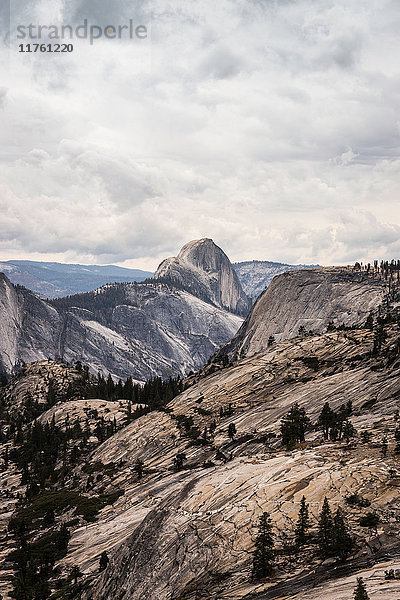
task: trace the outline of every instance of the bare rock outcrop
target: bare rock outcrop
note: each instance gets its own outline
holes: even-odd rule
[[[154,276],[155,280],[167,281],[179,284],[182,288],[203,299],[231,312],[245,316],[250,308],[251,302],[244,292],[237,275],[229,259],[223,251],[209,237],[189,242],[182,248],[177,257],[171,257],[164,260],[159,266]]]
[[[302,329],[306,335],[309,331],[318,333],[325,332],[330,322],[334,327],[349,327],[364,324],[371,311],[375,313],[388,293],[388,283],[380,276],[352,270],[348,267],[328,267],[287,272],[275,277],[270,285],[257,300],[249,315],[236,335],[220,352],[233,356],[249,356],[267,348],[270,336],[279,341],[296,337]]]

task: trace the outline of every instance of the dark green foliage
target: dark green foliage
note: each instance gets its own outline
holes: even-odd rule
[[[233,440],[236,434],[236,427],[234,423],[230,423],[228,427],[228,437],[232,440]]]
[[[300,505],[298,519],[295,530],[295,544],[298,548],[305,544],[307,540],[307,532],[310,526],[309,519],[309,514],[308,505],[304,496],[303,495]]]
[[[177,471],[182,470],[184,462],[187,460],[186,455],[183,453],[179,453],[175,456],[174,461],[174,469]]]
[[[101,572],[105,570],[109,562],[109,558],[108,555],[106,551],[103,551],[101,555],[100,554],[99,565],[99,572]]]
[[[357,579],[357,583],[356,587],[354,591],[354,600],[370,600],[370,598],[368,594],[364,583],[362,578],[360,577],[358,578]]]
[[[298,443],[305,441],[305,433],[309,427],[310,421],[304,409],[299,407],[299,406],[296,402],[281,421],[280,430],[281,431],[282,443],[287,449],[291,449]]]
[[[365,527],[372,528],[372,529],[376,528],[378,524],[380,521],[379,517],[376,513],[370,512],[360,518],[359,522],[360,526]]]
[[[63,310],[68,310],[72,307],[76,307],[83,308],[92,312],[100,322],[106,325],[111,323],[113,312],[116,305],[130,304],[129,298],[126,292],[127,288],[126,284],[116,284],[102,288],[98,291],[83,293],[65,297],[47,300],[51,304],[56,308]]]
[[[336,420],[336,416],[334,412],[330,407],[329,403],[326,402],[319,416],[318,420],[318,424],[322,429],[324,435],[324,439],[328,440],[329,436],[329,432],[331,428],[335,425]]]
[[[363,430],[360,435],[362,442],[367,444],[371,441],[371,437],[372,437],[371,433],[366,430]]]
[[[142,479],[143,475],[143,470],[144,465],[143,461],[139,458],[138,457],[135,463],[134,468],[134,469],[136,473],[139,480]]]
[[[342,512],[339,508],[334,516],[333,525],[333,534],[332,555],[336,556],[343,560],[345,560],[352,550],[354,546],[354,543],[347,529],[343,516]]]
[[[349,419],[345,420],[343,424],[342,435],[344,439],[348,442],[349,442],[349,440],[357,435],[357,431],[349,420],[347,420]]]
[[[337,412],[332,410],[328,402],[326,402],[319,416],[318,425],[322,429],[325,440],[330,439],[334,441],[341,440],[343,436],[348,440],[356,435],[357,432],[351,423],[348,418],[352,413],[352,403],[350,402],[341,405]]]
[[[318,545],[322,556],[325,558],[332,556],[333,532],[333,519],[328,500],[325,497],[319,520],[318,539]]]
[[[51,407],[55,405],[57,401],[56,391],[52,380],[50,380],[47,395],[47,406],[51,408]]]
[[[120,380],[116,385],[111,376],[106,379],[99,372],[96,380],[86,384],[84,396],[87,398],[97,398],[114,401],[121,399],[126,399],[131,403],[128,407],[128,422],[146,412],[153,410],[159,410],[164,408],[167,403],[177,395],[182,392],[184,388],[183,383],[180,377],[174,378],[170,378],[165,381],[158,377],[148,380],[144,385],[134,384],[131,377],[128,377],[124,384]],[[141,414],[132,413],[132,404],[143,404],[147,406],[147,410],[138,409]]]
[[[256,548],[253,554],[253,566],[252,573],[253,577],[258,579],[266,577],[272,574],[273,570],[274,554],[274,544],[272,530],[271,520],[268,512],[264,512],[259,520],[258,531],[255,544]]]
[[[45,492],[34,497],[31,502],[21,506],[14,514],[9,523],[9,528],[11,531],[18,532],[22,530],[27,531],[33,529],[40,520],[46,517],[50,514],[58,514],[70,508],[75,508],[74,514],[80,515],[87,521],[94,521],[97,514],[101,508],[116,501],[121,492],[116,492],[112,494],[100,496],[83,496],[79,492],[71,490],[58,490]]]
[[[48,580],[52,575],[55,562],[65,556],[70,535],[68,530],[64,524],[60,529],[43,535],[37,538],[33,541],[28,541],[25,531],[20,531],[16,532],[17,549],[13,551],[8,555],[7,559],[14,564],[16,574],[13,578],[14,587],[12,595],[16,600],[44,600],[49,597],[50,592]]]
[[[349,533],[343,517],[342,511],[338,509],[333,518],[327,498],[325,498],[319,521],[318,542],[320,552],[323,558],[326,558],[335,556],[343,560],[350,554],[354,546],[354,543]]]
[[[320,366],[318,357],[313,357],[309,356],[311,357],[305,357],[301,358],[302,362],[309,368],[313,369],[314,371],[318,371],[319,367]]]
[[[375,355],[379,355],[382,349],[383,345],[387,338],[387,335],[382,317],[378,317],[376,327],[374,333],[374,344],[372,354]]]
[[[346,503],[350,505],[351,506],[358,506],[362,508],[368,507],[372,504],[371,503],[370,501],[358,495],[358,493],[355,493],[350,495],[345,498]]]

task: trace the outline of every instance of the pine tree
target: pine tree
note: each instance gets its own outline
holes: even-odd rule
[[[325,441],[329,438],[329,432],[330,428],[334,425],[335,419],[335,414],[330,407],[329,403],[326,402],[319,416],[318,421],[318,425],[322,428]]]
[[[256,578],[262,578],[271,575],[273,571],[274,547],[271,520],[268,512],[264,512],[259,520],[258,533],[255,544],[256,546],[253,556],[253,566],[252,575]]]
[[[295,545],[298,547],[304,545],[307,540],[307,531],[310,526],[309,521],[309,516],[308,505],[304,496],[303,495],[300,505],[299,513],[295,531]]]
[[[228,436],[233,442],[234,437],[236,433],[236,427],[234,423],[230,423],[228,427]]]
[[[352,539],[347,529],[343,516],[342,512],[339,508],[334,516],[333,523],[333,538],[332,553],[337,556],[343,560],[350,554],[353,548],[354,544]]]
[[[319,521],[318,541],[318,545],[321,553],[324,558],[332,556],[333,550],[333,521],[332,514],[330,508],[329,503],[326,497],[325,497]]]
[[[107,552],[105,551],[104,550],[100,556],[99,565],[99,571],[101,572],[105,570],[109,562],[109,558]]]
[[[356,587],[354,591],[354,600],[370,600],[370,598],[368,594],[364,583],[362,577],[358,577],[360,578],[357,578],[357,583]]]
[[[305,441],[305,433],[310,424],[310,420],[306,414],[304,408],[300,408],[297,403],[295,403],[281,421],[280,427],[282,439],[282,444],[286,446],[287,449],[292,449],[296,443]]]
[[[138,457],[135,463],[134,468],[139,480],[142,479],[143,475],[143,469],[144,465],[143,461],[139,458]]]

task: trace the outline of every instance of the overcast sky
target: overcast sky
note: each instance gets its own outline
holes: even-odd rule
[[[11,48],[2,50],[0,90],[0,259],[23,258],[155,268],[162,258],[176,254],[187,240],[211,236],[233,261],[257,259],[307,263],[334,264],[378,258],[400,258],[400,138],[400,2],[396,0],[92,0],[11,0]],[[119,25],[132,20],[149,28],[147,40],[79,40],[71,54],[18,54],[17,25],[81,24],[86,17],[90,24]]]

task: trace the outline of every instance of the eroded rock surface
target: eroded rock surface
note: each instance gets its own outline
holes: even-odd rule
[[[335,327],[360,325],[364,323],[371,311],[376,311],[383,301],[388,292],[388,283],[378,274],[355,271],[347,267],[329,267],[287,272],[275,277],[270,285],[257,300],[251,312],[234,338],[220,351],[231,356],[249,356],[267,348],[270,336],[279,341],[299,336],[300,327],[306,332],[312,331],[320,333],[326,330],[330,322]]]

